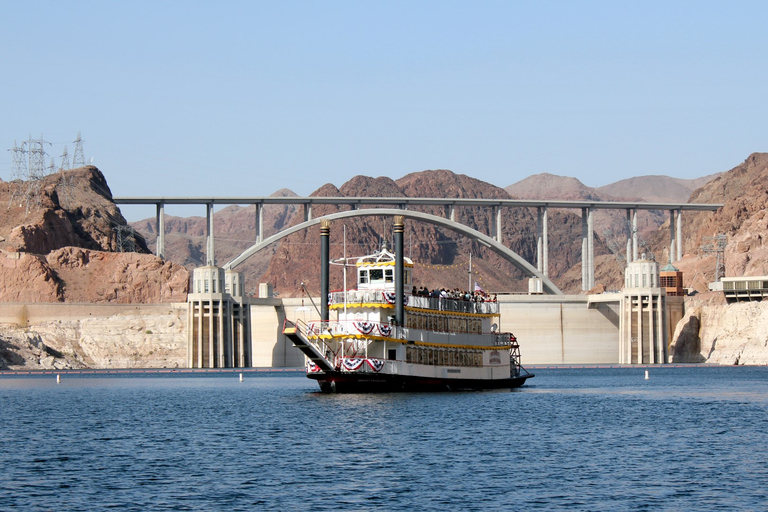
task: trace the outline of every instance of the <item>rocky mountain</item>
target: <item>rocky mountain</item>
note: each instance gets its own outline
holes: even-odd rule
[[[768,229],[768,217],[765,210],[768,205],[768,153],[756,153],[751,155],[741,164],[727,172],[720,174],[695,191],[690,198],[691,203],[711,203],[724,204],[723,208],[713,213],[683,213],[683,260],[674,263],[686,274],[686,286],[699,292],[707,291],[709,282],[714,281],[717,254],[714,250],[717,244],[713,237],[717,235],[725,235],[726,243],[723,251],[725,276],[768,275],[768,248],[764,234]],[[659,261],[668,261],[668,226],[668,219],[652,239],[655,246],[662,247]]]
[[[645,202],[669,202],[674,203],[687,201],[695,190],[716,178],[720,174],[715,174],[695,179],[681,179],[658,175],[651,175],[635,177],[618,181],[595,189],[599,193],[608,197],[612,197],[616,200],[641,200]]]
[[[572,177],[560,176],[547,173],[542,173],[530,176],[514,184],[504,187],[510,196],[519,199],[533,199],[588,200],[600,201],[611,200],[609,195],[600,193],[595,189],[587,186],[577,179]]]
[[[82,302],[141,303],[186,301],[188,272],[179,265],[163,261],[150,254],[144,239],[128,226],[112,199],[111,192],[102,173],[95,167],[90,166],[45,176],[42,180],[0,182],[0,204],[8,205],[0,221],[0,302]]]

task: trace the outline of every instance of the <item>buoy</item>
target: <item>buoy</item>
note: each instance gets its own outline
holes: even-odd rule
[[[243,382],[243,375],[241,372],[239,375],[239,381],[242,382]]]
[[[649,372],[646,368],[645,373],[645,380],[649,380]]]
[[[56,379],[57,384],[60,383],[61,379],[59,374],[57,374]]]

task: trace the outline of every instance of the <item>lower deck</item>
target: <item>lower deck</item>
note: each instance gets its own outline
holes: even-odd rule
[[[359,373],[328,372],[329,373],[311,373],[307,376],[318,381],[321,391],[326,392],[351,393],[364,392],[386,392],[409,391],[413,392],[432,391],[451,391],[497,389],[512,389],[522,386],[528,378],[533,378],[534,374],[525,372],[519,375],[495,379],[449,378],[425,377],[421,376],[373,373]]]

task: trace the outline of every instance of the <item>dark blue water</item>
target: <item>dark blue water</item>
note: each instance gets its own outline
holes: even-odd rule
[[[644,369],[540,369],[524,388],[515,391],[424,394],[322,395],[303,375],[250,375],[240,384],[236,375],[130,377],[65,375],[57,386],[54,376],[36,377],[0,376],[0,509],[43,510],[407,510],[764,510],[768,508],[768,368],[693,368],[650,368],[650,380],[643,380]]]

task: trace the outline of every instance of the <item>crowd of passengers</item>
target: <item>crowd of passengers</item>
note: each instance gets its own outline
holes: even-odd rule
[[[416,286],[413,286],[412,295],[428,297],[471,301],[474,302],[496,302],[497,298],[496,294],[491,295],[479,290],[474,291],[472,293],[455,288],[454,290],[446,290],[445,288],[430,290],[422,286],[418,290]]]

